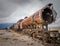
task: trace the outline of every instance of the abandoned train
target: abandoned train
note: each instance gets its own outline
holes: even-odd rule
[[[48,4],[43,8],[40,10],[36,12],[32,15],[29,17],[25,17],[24,19],[20,19],[17,23],[14,24],[9,28],[17,31],[21,31],[27,34],[32,35],[33,39],[34,38],[38,37],[40,40],[41,38],[44,43],[47,42],[54,42],[55,45],[55,41],[56,42],[60,44],[59,40],[60,42],[60,34],[59,36],[60,33],[57,31],[48,31],[48,24],[52,24],[50,23],[55,22],[57,14],[53,7],[53,4],[50,3]]]
[[[13,24],[14,25],[9,28],[17,30],[26,29],[28,28],[31,29],[33,28],[34,29],[38,28],[42,28],[43,25],[45,25],[47,29],[47,25],[55,21],[56,20],[56,16],[57,14],[55,10],[53,9],[53,5],[51,4],[49,4],[47,5],[43,8],[40,10],[36,12],[32,15],[29,17],[25,17],[25,18],[18,21],[17,23]]]

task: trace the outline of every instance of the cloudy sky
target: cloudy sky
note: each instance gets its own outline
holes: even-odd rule
[[[59,23],[60,19],[60,12],[59,14],[60,10],[60,0],[0,0],[0,23],[15,23],[16,22],[20,19],[24,18],[25,16],[29,16],[33,14],[33,13],[37,11],[43,7],[47,4],[49,3],[53,3],[54,7],[54,8],[57,12],[58,15],[57,16],[56,22],[55,22],[49,25],[52,26],[60,26],[60,21]]]

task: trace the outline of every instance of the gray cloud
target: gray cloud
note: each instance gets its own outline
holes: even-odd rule
[[[18,6],[19,4],[21,6],[25,4],[30,2],[30,0],[0,0],[0,18],[7,17],[11,14],[12,14],[13,10],[14,12],[15,10]]]
[[[8,17],[16,8],[16,5],[12,3],[8,2],[10,1],[4,0],[0,0],[0,18],[4,17]]]
[[[10,0],[10,1],[15,3],[20,4],[30,3],[32,0]]]

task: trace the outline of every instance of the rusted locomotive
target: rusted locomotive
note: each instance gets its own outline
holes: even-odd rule
[[[57,37],[54,34],[56,33],[53,33],[56,32],[56,31],[52,31],[52,35],[51,35],[51,31],[48,31],[48,24],[51,24],[52,22],[55,22],[57,14],[56,11],[53,9],[53,4],[50,3],[45,6],[45,7],[38,11],[33,14],[33,15],[30,16],[30,17],[26,17],[24,19],[19,20],[17,23],[13,24],[13,26],[10,27],[10,29],[16,30],[16,31],[21,31],[32,36],[33,38],[39,38],[39,39],[42,39],[45,43],[47,41],[51,42],[52,39],[54,38],[55,39],[55,38],[58,38],[58,36]],[[54,35],[52,38],[51,36]],[[57,31],[58,32],[58,31]],[[58,33],[59,34],[59,33]],[[55,37],[54,36],[55,36]]]
[[[55,21],[56,17],[56,15],[57,15],[55,10],[53,9],[53,5],[51,4],[46,5],[44,8],[43,8],[40,10],[36,12],[32,15],[29,17],[25,17],[24,19],[20,20],[15,24],[14,23],[14,28],[16,25],[17,29],[19,27],[21,29],[31,28],[29,29],[39,27],[42,25],[46,25],[46,26],[51,23]]]

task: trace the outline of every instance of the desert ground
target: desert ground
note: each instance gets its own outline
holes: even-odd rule
[[[18,33],[12,30],[0,29],[0,46],[44,46],[41,41],[32,39],[33,38],[27,35],[21,34],[23,33]],[[50,28],[49,31],[50,29],[53,30],[60,30],[60,28]],[[48,44],[47,46],[49,46]],[[51,45],[50,44],[50,46],[51,46]],[[53,46],[53,45],[52,44],[52,46]]]
[[[0,46],[43,46],[40,41],[36,40],[33,40],[32,37],[25,35],[17,33],[11,30],[0,30]]]

